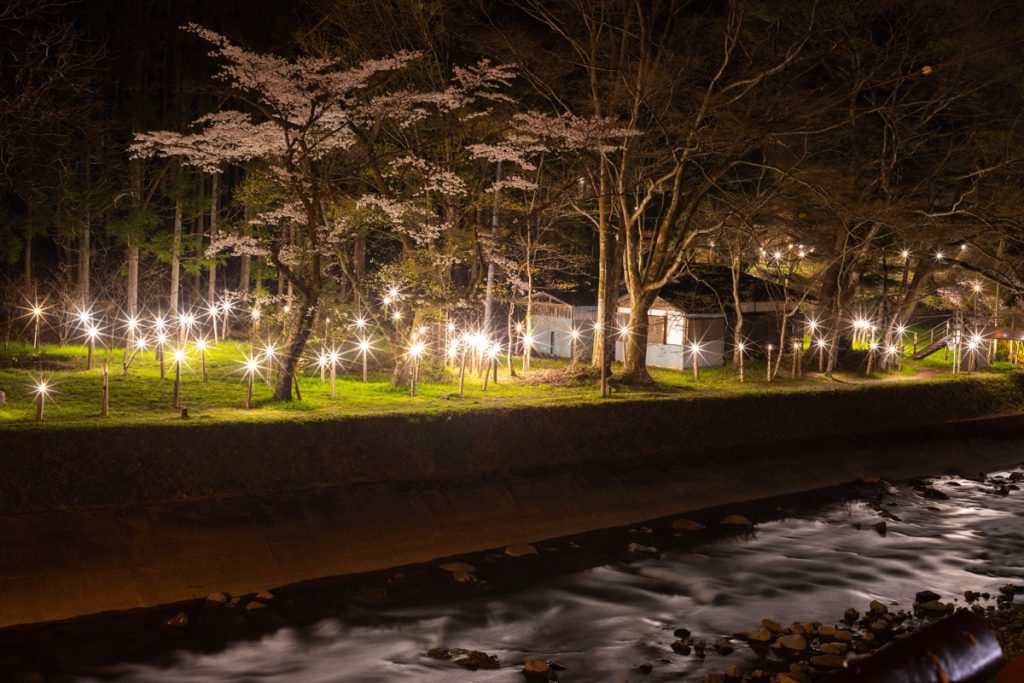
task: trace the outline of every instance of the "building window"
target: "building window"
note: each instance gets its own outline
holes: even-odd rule
[[[648,315],[648,343],[657,344],[666,344],[666,316],[660,315]]]

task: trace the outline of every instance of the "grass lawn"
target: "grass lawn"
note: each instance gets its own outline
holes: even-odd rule
[[[572,382],[544,372],[567,367],[562,359],[534,359],[526,380],[509,377],[502,362],[498,383],[490,383],[485,392],[477,374],[467,371],[464,396],[458,396],[458,371],[447,371],[440,381],[420,382],[417,397],[411,397],[407,387],[392,387],[388,373],[371,374],[367,383],[362,382],[358,358],[351,357],[337,380],[337,397],[331,400],[327,381],[321,384],[316,368],[305,368],[300,379],[302,401],[272,402],[272,388],[257,379],[254,385],[254,409],[244,409],[245,385],[241,361],[250,349],[246,342],[227,341],[207,348],[208,382],[202,382],[199,352],[191,347],[182,369],[181,404],[189,409],[190,421],[232,421],[323,420],[384,413],[426,413],[487,407],[601,402],[597,381],[591,377]],[[138,355],[126,376],[121,373],[123,350],[97,348],[92,371],[86,369],[87,348],[83,346],[44,346],[36,350],[25,344],[13,343],[0,350],[0,390],[7,392],[7,405],[0,407],[0,429],[167,423],[186,424],[172,407],[174,366],[167,353],[166,378],[161,381],[153,350]],[[730,367],[703,369],[697,382],[690,372],[651,369],[655,384],[644,388],[615,385],[611,400],[674,398],[747,393],[790,392],[914,378],[918,373],[929,380],[948,380],[952,376],[938,371],[940,353],[923,362],[906,361],[902,374],[876,373],[866,378],[862,372],[838,372],[832,381],[817,373],[817,357],[804,357],[804,378],[795,380],[790,377],[790,360],[786,358],[775,382],[767,383],[764,361],[748,361],[745,383],[740,384],[736,371]],[[101,366],[106,359],[110,368],[110,418],[100,418]],[[35,422],[35,384],[44,379],[50,387],[45,406],[45,422]]]

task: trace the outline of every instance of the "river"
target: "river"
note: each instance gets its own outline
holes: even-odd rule
[[[542,556],[523,559],[470,557],[483,579],[494,573],[498,583],[489,590],[457,586],[407,601],[391,598],[342,615],[322,617],[299,624],[286,624],[255,637],[232,639],[215,648],[172,647],[154,661],[106,662],[73,676],[72,680],[129,683],[239,682],[296,683],[410,681],[439,683],[521,681],[520,666],[527,659],[551,660],[566,668],[558,677],[566,682],[701,680],[703,673],[751,663],[757,657],[740,641],[734,654],[723,656],[710,650],[705,660],[672,652],[673,630],[684,627],[707,641],[754,628],[766,616],[782,624],[815,620],[835,625],[848,606],[863,610],[872,599],[909,608],[916,592],[930,588],[949,602],[967,590],[997,592],[998,586],[1024,580],[1024,496],[1002,472],[985,481],[945,475],[927,481],[940,494],[923,495],[919,484],[856,486],[828,496],[735,508],[759,522],[751,532],[716,532],[714,522],[725,510],[705,513],[710,531],[680,539],[668,533],[666,519],[650,524],[650,535],[642,527],[573,538],[583,549],[576,552],[568,539],[536,544]],[[433,647],[462,647],[495,655],[501,663],[500,669],[470,672],[423,655]],[[602,547],[584,567],[544,574],[525,582],[500,580],[516,574],[515,563],[536,565],[586,551],[588,544]],[[661,556],[627,560],[606,549],[623,548],[631,541],[659,548]],[[421,572],[436,581],[454,582],[433,564]],[[873,529],[883,509],[891,513],[884,535]],[[636,668],[648,661],[654,670],[645,677]],[[1011,484],[1008,496],[995,491],[999,483]],[[302,601],[316,601],[315,588],[302,596]]]

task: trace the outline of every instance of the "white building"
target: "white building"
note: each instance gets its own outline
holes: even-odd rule
[[[576,350],[578,359],[589,359],[592,353],[594,328],[597,312],[597,305],[579,305],[581,301],[585,304],[590,304],[592,300],[588,294],[577,295],[570,293],[539,291],[532,296],[531,316],[534,353],[571,359],[573,342],[573,331],[577,331]]]

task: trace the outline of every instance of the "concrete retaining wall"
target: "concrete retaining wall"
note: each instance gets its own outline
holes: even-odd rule
[[[867,474],[906,478],[956,467],[970,472],[1024,460],[1024,416],[1006,415],[1023,405],[1019,384],[1003,379],[966,383],[892,385],[845,391],[609,404],[285,424],[186,426],[156,429],[46,430],[0,433],[0,627],[152,605],[223,591],[238,594],[310,579],[429,560],[436,557],[619,525],[704,507],[837,484]]]

